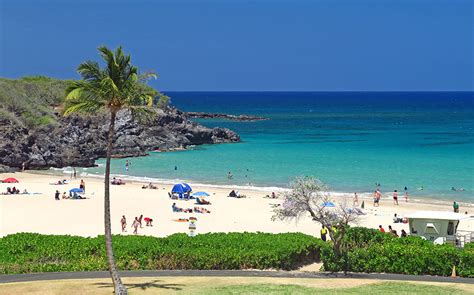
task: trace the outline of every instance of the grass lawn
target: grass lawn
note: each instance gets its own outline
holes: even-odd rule
[[[153,277],[151,278],[124,278],[125,283],[129,289],[130,294],[238,294],[365,294],[474,294],[472,285],[445,283],[407,283],[402,281],[390,282],[383,282],[375,280],[340,279],[304,279],[282,278],[232,277]],[[112,294],[112,287],[109,279],[88,279],[84,280],[66,280],[0,284],[0,294],[89,294],[93,295],[104,294]]]

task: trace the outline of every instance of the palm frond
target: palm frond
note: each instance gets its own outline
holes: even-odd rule
[[[87,61],[85,62],[80,64],[77,70],[84,80],[99,80],[103,77],[103,73],[98,63],[93,61]]]

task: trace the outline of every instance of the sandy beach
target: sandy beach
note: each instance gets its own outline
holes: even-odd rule
[[[155,190],[141,188],[144,183],[128,181],[126,185],[111,185],[111,202],[112,230],[113,234],[132,234],[131,225],[135,216],[151,217],[154,221],[152,227],[146,227],[143,221],[143,228],[138,230],[138,235],[165,236],[175,233],[188,233],[188,223],[174,221],[180,218],[188,218],[192,216],[197,218],[197,233],[216,232],[254,232],[258,231],[275,233],[288,232],[302,232],[310,235],[319,236],[320,227],[308,217],[296,222],[271,221],[274,204],[280,204],[283,200],[265,198],[271,191],[252,189],[243,189],[239,191],[248,197],[239,199],[226,197],[231,189],[223,188],[191,185],[194,191],[206,191],[212,196],[205,198],[213,204],[205,206],[212,213],[175,213],[170,209],[173,203],[182,208],[205,207],[194,204],[194,200],[173,200],[167,197],[172,185],[155,184],[159,187]],[[21,192],[26,188],[32,195],[0,195],[0,236],[21,232],[32,232],[46,234],[63,234],[85,236],[95,236],[103,233],[103,180],[98,178],[82,178],[86,183],[86,199],[82,200],[61,199],[59,202],[54,199],[54,194],[57,189],[62,193],[79,186],[80,177],[65,185],[53,185],[49,183],[57,182],[59,176],[35,173],[12,173],[0,175],[2,179],[13,177],[19,180],[19,183],[12,184],[0,183],[0,192],[5,192],[7,187],[16,186]],[[367,215],[361,217],[359,225],[376,229],[381,224],[386,230],[390,224],[398,233],[402,229],[408,230],[408,224],[392,223],[394,213],[402,217],[408,213],[421,210],[452,211],[451,202],[434,201],[429,199],[420,200],[415,198],[407,202],[401,197],[398,206],[394,205],[392,200],[387,193],[381,201],[380,207],[373,207],[370,196],[360,196],[359,202],[365,201],[365,211]],[[460,203],[460,212],[467,212],[470,216],[474,215],[474,203]],[[463,230],[474,230],[474,219],[462,220],[458,229]],[[344,198],[351,204],[353,195],[338,193],[333,196],[335,202],[341,202]],[[127,232],[122,233],[120,223],[123,214],[127,219]]]

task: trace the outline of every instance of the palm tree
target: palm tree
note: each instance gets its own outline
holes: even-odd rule
[[[125,55],[120,46],[116,49],[115,53],[103,45],[97,49],[106,64],[102,69],[97,62],[87,61],[79,65],[77,71],[82,76],[82,80],[71,82],[66,91],[66,106],[64,114],[69,115],[73,113],[87,113],[92,115],[104,110],[110,115],[110,120],[107,141],[105,176],[104,208],[105,242],[110,274],[114,285],[115,294],[127,294],[127,290],[121,281],[114,258],[112,240],[110,214],[110,164],[113,147],[114,131],[117,113],[121,110],[126,109],[130,110],[133,116],[147,114],[157,92],[145,84],[148,79],[156,76],[152,73],[139,75],[137,67],[132,65],[130,55]]]

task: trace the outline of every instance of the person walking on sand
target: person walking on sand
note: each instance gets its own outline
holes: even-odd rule
[[[126,232],[126,226],[127,224],[125,215],[123,215],[121,219],[121,222],[122,232]]]
[[[358,195],[357,192],[354,192],[353,205],[354,206],[359,205],[358,199]]]
[[[138,217],[135,217],[135,219],[133,223],[132,224],[132,228],[134,228],[133,234],[137,234],[138,228],[140,224],[139,220],[138,222]]]
[[[320,232],[321,238],[321,240],[326,241],[327,232],[327,228],[324,226],[323,225]]]
[[[398,194],[397,190],[394,190],[393,196],[394,204],[398,205],[396,206],[400,205],[398,203]]]

